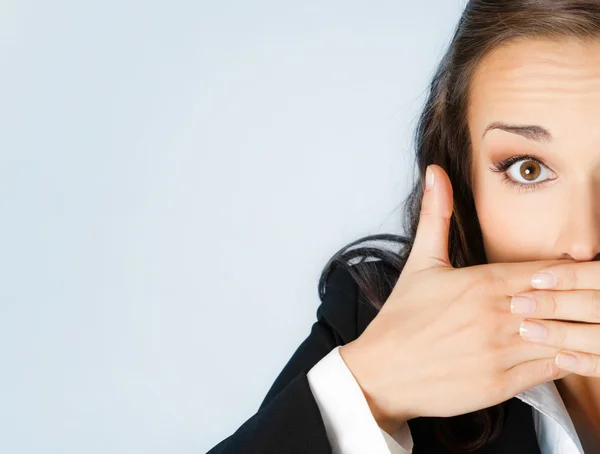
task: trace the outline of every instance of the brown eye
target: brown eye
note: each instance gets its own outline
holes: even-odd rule
[[[531,160],[527,160],[522,163],[519,169],[520,176],[524,178],[527,181],[533,181],[538,178],[541,173],[541,167],[539,163],[535,161]]]
[[[515,162],[506,169],[506,177],[511,181],[517,184],[524,185],[532,185],[540,183],[551,178],[552,172],[543,164],[535,160],[528,158],[524,158]]]
[[[516,187],[520,190],[527,191],[533,190],[541,186],[547,181],[557,178],[553,171],[544,164],[539,158],[529,155],[517,154],[493,164],[489,169],[493,172],[501,174],[502,182]]]

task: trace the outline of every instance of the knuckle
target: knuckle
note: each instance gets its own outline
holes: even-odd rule
[[[488,337],[492,339],[496,339],[500,333],[499,332],[503,324],[502,323],[503,317],[495,311],[491,310],[483,313],[480,317],[482,321],[482,329],[484,329]]]
[[[552,316],[557,315],[558,309],[558,304],[557,300],[558,292],[539,291],[530,296],[536,301],[540,303],[541,308],[540,308],[536,309],[536,314],[539,309],[545,314],[543,315]]]
[[[555,342],[554,343],[558,346],[562,347],[565,346],[567,340],[567,336],[568,332],[564,325],[558,325],[558,324],[551,328],[551,330],[555,332],[554,333]]]
[[[589,306],[589,314],[591,321],[596,322],[600,322],[600,292],[596,291],[590,291],[589,294],[588,304]]]
[[[600,357],[596,355],[590,354],[580,354],[576,356],[578,356],[578,373],[585,376],[600,376]]]
[[[495,289],[504,285],[504,280],[499,272],[497,272],[493,264],[485,266],[471,267],[470,268],[472,275],[472,285],[478,288],[478,289],[486,294],[490,294],[490,287]]]
[[[496,361],[499,355],[506,355],[506,349],[511,346],[515,336],[511,336],[506,327],[509,325],[510,318],[500,313],[494,313],[494,311],[490,311],[480,317],[481,322],[478,330],[483,348],[490,351]]]
[[[489,291],[486,286],[480,283],[475,283],[471,285],[467,282],[460,290],[459,294],[455,297],[467,303],[467,307],[464,310],[468,311],[468,316],[483,317],[487,315],[490,311],[489,304],[485,304],[490,301]]]
[[[508,286],[505,276],[499,273],[495,273],[491,270],[488,270],[488,281],[484,283],[487,291],[490,292],[490,289],[493,295],[506,295]]]
[[[576,267],[572,266],[565,266],[557,271],[557,280],[560,287],[561,281],[566,290],[569,290],[577,288],[577,283],[578,279],[577,274]]]
[[[517,356],[518,353],[523,349],[523,345],[524,341],[521,336],[513,332],[507,337],[506,347],[508,351],[507,354],[512,357]],[[532,345],[527,345],[528,348],[535,344],[530,344]],[[517,331],[518,334],[518,328]]]
[[[496,347],[492,352],[490,359],[490,367],[492,368],[496,367],[496,368],[500,367],[503,371],[510,366],[513,358],[515,357],[514,352],[515,348],[511,340],[507,338],[503,344],[503,345]]]
[[[558,310],[558,304],[557,300],[558,294],[557,292],[546,292],[547,304],[547,310],[549,311],[549,315],[553,316],[557,314]]]
[[[485,350],[490,353],[490,361],[492,357],[493,357],[506,346],[500,341],[499,337],[493,335],[485,334],[484,330],[482,330],[483,336],[485,336],[483,339],[482,345]]]
[[[541,370],[541,377],[549,379],[554,379],[559,376],[560,372],[560,368],[556,364],[556,363],[553,357],[552,359],[548,359],[541,362],[540,366]]]

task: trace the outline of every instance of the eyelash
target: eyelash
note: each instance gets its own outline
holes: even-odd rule
[[[491,172],[502,173],[503,181],[511,186],[517,186],[519,191],[528,191],[533,190],[543,185],[549,181],[547,180],[542,182],[527,184],[517,182],[508,176],[506,172],[514,163],[525,160],[529,160],[534,161],[543,166],[549,168],[540,159],[534,156],[520,154],[522,155],[516,155],[499,162],[490,167]]]

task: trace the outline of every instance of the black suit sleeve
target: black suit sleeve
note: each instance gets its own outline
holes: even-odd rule
[[[356,286],[349,273],[341,267],[336,267],[330,272],[321,304],[317,310],[317,321],[313,324],[310,334],[297,349],[273,383],[258,411],[230,436],[211,449],[207,454],[269,454],[328,454],[332,452],[321,415],[308,383],[307,374],[312,367],[338,345],[342,345],[350,340],[345,332],[355,332],[356,308]]]

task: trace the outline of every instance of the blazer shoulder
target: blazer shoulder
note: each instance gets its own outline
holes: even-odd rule
[[[382,275],[382,282],[387,282],[383,277],[384,273],[388,275],[392,270],[391,266],[381,261],[371,261],[352,265],[348,264],[338,264],[328,272],[321,298],[322,302],[317,311],[317,318],[331,326],[338,343],[342,345],[350,342],[359,336],[378,313],[378,309],[368,301],[365,294],[361,289],[353,275],[359,275],[368,272]]]

